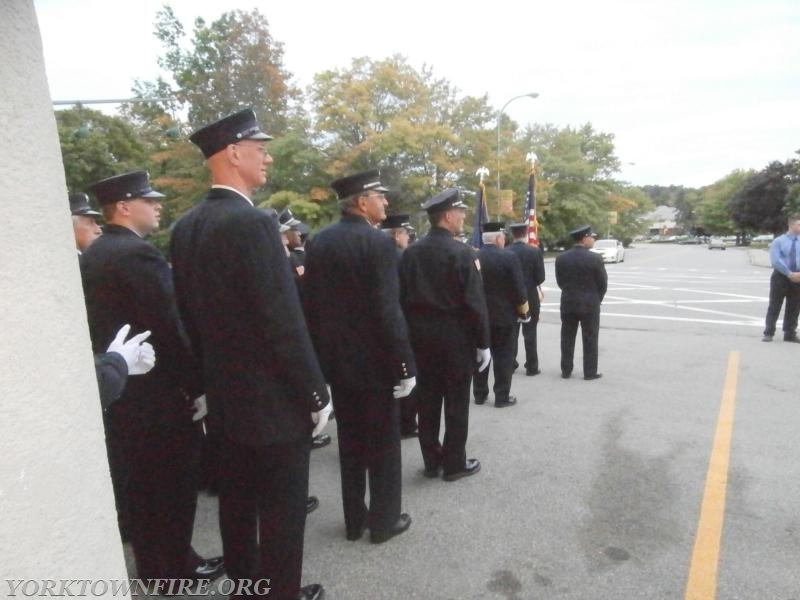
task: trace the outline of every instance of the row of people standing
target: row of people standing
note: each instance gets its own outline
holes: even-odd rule
[[[203,200],[176,223],[171,240],[172,272],[158,251],[141,239],[158,223],[160,204],[145,172],[128,173],[91,186],[107,214],[109,240],[81,260],[94,345],[107,343],[112,322],[135,322],[135,326],[152,330],[157,355],[166,357],[159,375],[116,411],[128,458],[145,465],[159,464],[173,488],[170,506],[147,503],[139,490],[145,521],[156,513],[173,521],[172,528],[143,527],[147,535],[133,545],[141,577],[177,577],[191,554],[191,523],[196,499],[185,494],[181,466],[190,463],[195,438],[187,432],[207,396],[209,426],[222,433],[220,480],[220,527],[227,571],[233,581],[272,579],[271,598],[322,598],[321,585],[300,587],[311,437],[323,429],[331,410],[326,382],[330,384],[337,415],[346,537],[355,541],[369,528],[371,541],[381,543],[407,530],[412,518],[401,510],[399,399],[409,396],[419,376],[419,435],[426,475],[452,481],[479,471],[480,462],[466,458],[470,380],[479,361],[478,373],[488,368],[492,343],[486,286],[473,250],[453,238],[462,230],[466,208],[456,190],[447,190],[424,203],[432,226],[431,233],[407,250],[400,261],[392,242],[375,228],[385,217],[387,191],[374,170],[333,181],[343,214],[341,221],[323,230],[308,244],[303,267],[303,305],[275,221],[251,204],[252,191],[265,183],[272,160],[264,144],[272,138],[260,130],[252,110],[243,110],[197,131],[189,138],[202,150],[212,175],[212,187]],[[527,289],[514,274],[516,318],[529,319]],[[149,549],[173,546],[165,565],[149,566]],[[162,422],[164,426],[153,435],[145,425]],[[444,439],[440,435],[442,406],[445,417]],[[153,490],[134,478],[140,490]],[[508,353],[500,359],[507,372]],[[140,294],[135,284],[155,295]],[[141,448],[140,436],[152,449]],[[370,503],[364,502],[369,481]],[[162,316],[148,315],[157,307]]]

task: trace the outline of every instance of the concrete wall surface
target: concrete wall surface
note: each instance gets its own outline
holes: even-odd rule
[[[100,408],[57,132],[44,67],[41,39],[32,0],[3,0],[0,28],[0,170],[3,225],[0,229],[0,415],[0,597],[12,596],[8,579],[125,579],[127,575],[119,537],[104,442]]]

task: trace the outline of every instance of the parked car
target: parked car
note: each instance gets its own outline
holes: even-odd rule
[[[678,241],[678,244],[683,245],[698,245],[703,243],[703,241],[700,237],[692,236],[688,236]]]
[[[764,234],[762,235],[758,235],[751,239],[752,243],[759,244],[769,244],[773,241],[774,237],[772,234]]]
[[[624,261],[625,250],[621,241],[613,239],[602,239],[595,242],[592,252],[594,252],[602,255],[604,262],[612,262],[616,263]]]
[[[727,246],[726,242],[723,238],[719,237],[711,237],[708,244],[708,249],[711,250],[715,249],[726,250],[726,246]]]

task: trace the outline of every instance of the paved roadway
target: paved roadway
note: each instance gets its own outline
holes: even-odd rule
[[[658,600],[692,598],[731,600],[800,599],[800,461],[798,455],[800,404],[792,380],[800,355],[800,345],[760,342],[770,274],[761,251],[709,251],[703,246],[643,245],[628,250],[624,263],[607,266],[610,282],[600,321],[600,381],[582,381],[578,348],[573,379],[560,379],[558,293],[550,261],[547,265],[546,297],[539,329],[541,376],[529,377],[518,371],[511,386],[520,404],[508,409],[472,405],[468,456],[480,458],[484,469],[476,476],[451,483],[424,478],[417,440],[403,440],[404,507],[414,518],[409,532],[381,546],[344,540],[336,444],[312,453],[311,492],[321,499],[321,507],[307,519],[304,582],[323,582],[329,600],[488,599]],[[206,555],[220,552],[215,499],[201,494],[195,533],[195,546]],[[717,424],[723,399],[733,414]],[[724,431],[731,432],[729,466]],[[723,527],[721,536],[714,536],[714,525]]]

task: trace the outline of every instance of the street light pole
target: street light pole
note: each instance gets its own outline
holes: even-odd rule
[[[497,182],[497,190],[499,194],[501,184],[500,171],[500,130],[501,118],[506,107],[515,100],[526,97],[534,99],[538,97],[538,93],[533,92],[516,96],[507,101],[500,110],[497,117],[496,132],[497,139],[496,152]]]

